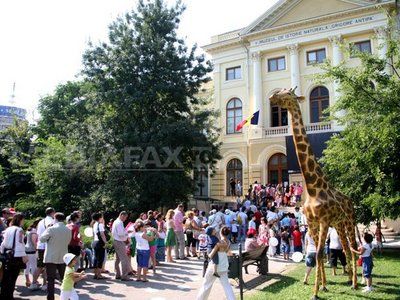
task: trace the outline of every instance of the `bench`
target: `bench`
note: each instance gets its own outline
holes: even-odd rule
[[[267,275],[268,271],[268,258],[266,254],[268,249],[268,247],[267,246],[263,246],[254,250],[246,252],[242,252],[242,266],[245,270],[245,273],[248,274],[248,266],[253,265],[257,266],[257,272],[261,275]]]
[[[268,249],[268,246],[263,246],[251,251],[242,252],[242,247],[240,243],[239,248],[239,254],[234,255],[229,257],[229,268],[228,277],[239,281],[240,295],[240,299],[243,299],[243,286],[246,286],[244,282],[243,277],[242,268],[246,269],[245,270],[246,274],[248,274],[248,266],[253,265],[257,266],[257,272],[261,275],[267,275],[268,271],[268,258],[266,254]]]

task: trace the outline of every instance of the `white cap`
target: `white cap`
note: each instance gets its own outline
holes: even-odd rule
[[[225,214],[230,214],[231,211],[228,209],[226,209],[225,212]]]
[[[68,253],[63,256],[63,260],[66,265],[68,265],[72,262],[71,261],[77,256],[71,253]]]

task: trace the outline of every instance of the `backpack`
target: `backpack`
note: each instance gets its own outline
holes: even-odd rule
[[[243,223],[243,221],[240,215],[238,215],[237,220],[238,225],[242,225]]]

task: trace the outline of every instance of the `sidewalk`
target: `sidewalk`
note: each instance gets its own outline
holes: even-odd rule
[[[105,275],[110,279],[99,281],[93,280],[92,272],[88,273],[88,278],[78,284],[77,291],[81,299],[103,300],[108,299],[163,300],[192,300],[196,298],[197,292],[202,283],[202,268],[203,262],[194,257],[187,261],[178,261],[175,263],[163,263],[157,270],[157,274],[153,275],[152,271],[149,272],[149,278],[150,282],[146,283],[133,281],[131,282],[123,282],[115,280],[113,273]],[[16,291],[14,295],[16,299],[36,300],[41,299],[45,299],[47,293],[40,291],[30,292],[24,285],[25,276],[21,275],[18,278]],[[250,267],[248,275],[244,274],[244,279],[251,291],[258,286],[261,288],[271,280],[271,276],[259,276],[256,272],[255,267]],[[270,273],[281,273],[296,264],[292,262],[285,262],[280,259],[271,259],[269,263]],[[223,290],[218,280],[214,285],[209,299],[225,299]],[[107,261],[107,269],[113,272],[113,261]],[[236,282],[231,280],[235,293],[239,293]],[[59,286],[56,284],[56,295],[59,295]],[[137,263],[132,260],[135,269]]]

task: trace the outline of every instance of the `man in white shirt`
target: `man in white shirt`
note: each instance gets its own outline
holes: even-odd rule
[[[46,217],[39,222],[37,228],[38,243],[37,246],[38,253],[37,268],[33,278],[32,285],[28,288],[31,290],[35,290],[39,288],[38,278],[43,272],[43,281],[42,290],[45,291],[47,290],[47,275],[45,271],[44,256],[45,251],[46,247],[46,243],[41,241],[40,239],[47,228],[53,226],[54,222],[54,218],[55,212],[54,208],[48,207],[45,211]]]
[[[330,260],[330,265],[332,269],[332,275],[336,277],[337,261],[339,259],[343,268],[343,274],[346,274],[346,257],[344,253],[343,252],[343,248],[338,234],[335,228],[330,227],[328,231],[327,238],[330,241],[329,246],[330,251],[331,255]]]
[[[126,211],[122,211],[119,216],[114,222],[112,226],[113,246],[116,252],[115,269],[116,275],[116,279],[120,279],[123,281],[130,281],[129,274],[131,270],[130,262],[126,252],[126,246],[129,242],[128,238],[128,234],[125,229],[124,223],[128,217],[128,213]],[[121,262],[122,274],[119,266]]]

